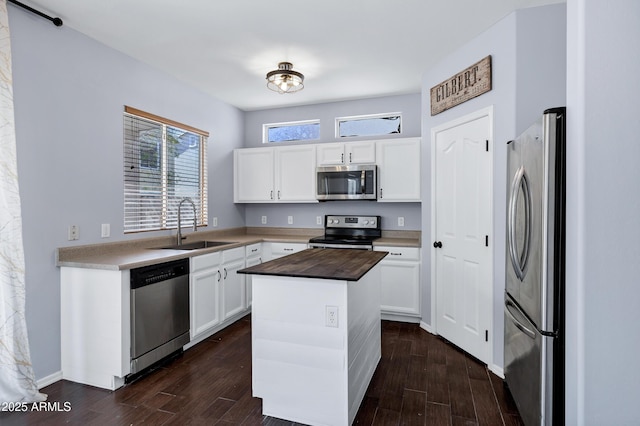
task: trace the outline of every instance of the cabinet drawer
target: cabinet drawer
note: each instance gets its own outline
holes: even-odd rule
[[[381,246],[374,247],[374,251],[386,251],[390,253],[382,261],[391,260],[395,260],[420,261],[420,248],[414,247],[403,247]]]
[[[246,250],[245,254],[247,258],[250,257],[261,256],[262,254],[262,243],[256,243],[246,246],[245,249]]]
[[[223,259],[224,263],[231,261],[243,259],[245,258],[245,247],[240,247],[232,249],[222,251]]]
[[[191,258],[191,273],[219,265],[221,261],[221,256],[222,252],[215,252],[196,256]]]
[[[299,243],[272,243],[272,254],[275,256],[279,256],[291,254],[300,251],[307,249],[307,244]]]

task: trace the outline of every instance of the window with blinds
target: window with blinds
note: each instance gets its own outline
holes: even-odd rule
[[[124,233],[168,229],[177,229],[178,205],[185,198],[191,199],[196,207],[196,220],[198,226],[208,225],[207,194],[206,153],[208,133],[188,126],[129,107],[125,107],[123,132],[124,132]],[[193,225],[193,208],[190,203],[184,202],[181,209],[182,227]]]

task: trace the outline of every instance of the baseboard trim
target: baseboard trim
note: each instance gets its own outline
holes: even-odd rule
[[[420,321],[420,327],[426,331],[434,335],[437,335],[437,333],[435,333],[432,327],[428,324],[423,321]]]
[[[58,371],[50,375],[37,380],[37,385],[39,390],[56,382],[62,380],[62,371]]]
[[[504,373],[503,368],[495,364],[491,364],[491,365],[489,368],[491,371],[499,377],[504,380]]]

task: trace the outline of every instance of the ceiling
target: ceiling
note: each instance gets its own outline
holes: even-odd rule
[[[467,42],[516,9],[560,2],[564,0],[309,0],[280,2],[257,0],[21,0],[27,4],[64,21],[64,25],[155,67],[225,102],[247,111],[270,108],[420,92],[422,74],[453,50]],[[305,74],[305,89],[297,93],[279,94],[266,89],[265,74],[282,61],[292,62],[295,70]],[[478,52],[478,59],[492,52]]]

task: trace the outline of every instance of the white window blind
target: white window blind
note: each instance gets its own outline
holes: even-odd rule
[[[185,198],[190,198],[196,206],[196,220],[198,226],[208,225],[207,197],[206,150],[208,133],[200,130],[129,107],[125,107],[123,133],[124,131],[124,229],[125,233],[177,228],[178,204]],[[181,209],[182,226],[192,226],[194,218],[192,204],[184,202]]]

